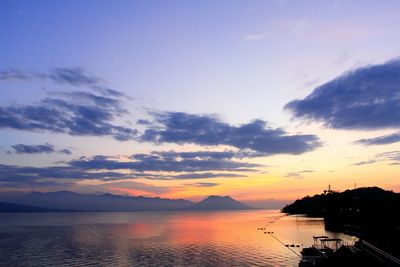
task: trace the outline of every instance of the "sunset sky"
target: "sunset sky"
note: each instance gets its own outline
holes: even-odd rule
[[[212,195],[228,195],[257,207],[277,206],[308,194],[320,193],[330,185],[337,191],[358,186],[377,186],[399,192],[400,148],[400,1],[292,1],[288,0],[152,1],[10,1],[0,1],[0,191],[48,191],[67,190],[86,193],[103,192],[196,200]]]

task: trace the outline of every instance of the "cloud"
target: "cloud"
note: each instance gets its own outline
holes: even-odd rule
[[[3,80],[49,80],[56,83],[88,87],[96,91],[71,91],[56,93],[36,103],[28,105],[6,106],[0,107],[0,129],[5,128],[32,131],[45,131],[53,133],[63,133],[80,136],[110,136],[119,141],[134,140],[156,143],[175,143],[179,144],[190,143],[201,145],[226,145],[235,147],[241,150],[251,150],[254,156],[262,155],[283,154],[300,154],[312,150],[321,145],[316,135],[290,135],[281,129],[268,127],[266,121],[258,120],[238,126],[229,125],[215,117],[207,115],[198,115],[176,112],[168,112],[152,113],[153,121],[138,120],[138,124],[145,126],[144,134],[140,135],[137,130],[125,126],[115,125],[113,121],[129,113],[123,107],[121,97],[122,93],[105,87],[102,80],[79,67],[73,68],[53,68],[49,72],[33,73],[12,69],[2,72]]]
[[[334,66],[335,65],[339,66],[344,64],[345,63],[351,58],[350,54],[346,51],[345,51],[343,52],[342,53],[342,54],[338,56],[334,62]]]
[[[303,83],[302,88],[307,88],[313,86],[314,86],[320,83],[320,80],[318,79],[313,79],[315,80],[310,80]]]
[[[302,179],[305,177],[301,174],[308,173],[312,173],[315,171],[311,170],[301,170],[303,171],[292,172],[288,172],[284,177],[291,178],[295,178]]]
[[[31,145],[19,144],[12,146],[12,147],[17,154],[35,154],[50,153],[71,154],[71,150],[67,149],[56,150],[53,145],[46,143],[47,144],[39,145]]]
[[[82,67],[72,67],[68,68],[53,68],[46,72],[34,72],[13,68],[6,69],[0,72],[0,81],[7,81],[30,80],[48,80],[52,81],[56,83],[67,84],[75,86],[100,86],[103,82],[101,79],[92,75]]]
[[[28,80],[32,79],[32,75],[28,73],[26,73],[20,70],[12,68],[6,70],[0,71],[0,81],[9,81],[24,80]]]
[[[258,33],[254,33],[248,34],[243,36],[244,39],[248,41],[255,41],[255,42],[264,40],[266,38],[274,33],[273,31],[266,31],[268,32]]]
[[[190,143],[210,146],[227,145],[244,150],[251,150],[264,155],[281,154],[301,154],[305,152],[313,150],[321,145],[318,139],[315,135],[289,135],[281,129],[275,129],[268,127],[266,122],[261,120],[256,120],[252,122],[238,126],[233,126],[221,121],[216,117],[208,115],[198,115],[179,112],[166,112],[162,113],[153,113],[154,120],[153,125],[148,128],[141,137],[142,141],[157,143],[175,143],[179,144]]]
[[[144,126],[151,125],[153,124],[149,121],[144,119],[140,119],[135,122],[140,125],[146,125]]]
[[[128,113],[122,106],[122,102],[118,99],[86,92],[75,91],[75,92],[64,93],[57,97],[48,97],[35,104],[25,105],[17,105],[2,107],[0,105],[0,129],[3,128],[31,131],[45,131],[53,133],[63,133],[80,136],[110,136],[117,140],[122,141],[130,140],[135,138],[137,131],[130,128],[113,124],[114,119]]]
[[[326,127],[341,129],[365,129],[398,128],[400,125],[400,113],[396,111],[400,109],[400,60],[394,60],[383,64],[364,67],[341,75],[333,80],[318,87],[309,95],[301,100],[295,100],[288,103],[284,108],[292,112],[293,116],[304,120],[323,122]]]
[[[187,186],[200,187],[213,187],[219,185],[218,183],[202,182],[197,183],[187,184]]]
[[[51,70],[49,74],[42,76],[48,78],[54,81],[54,82],[63,83],[69,84],[75,86],[93,86],[98,85],[102,83],[101,79],[91,75],[87,71],[80,67],[75,67],[71,68],[55,68]]]
[[[54,146],[49,144],[39,145],[30,145],[19,144],[12,146],[12,147],[17,154],[34,154],[47,153],[51,153],[55,152]]]
[[[70,185],[80,180],[90,179],[106,181],[110,181],[124,179],[128,179],[129,175],[127,174],[116,172],[91,172],[84,170],[67,166],[32,167],[0,164],[0,185],[8,187],[19,187],[35,185],[40,186],[46,186],[61,185],[66,183]]]
[[[309,21],[305,20],[301,20],[299,21],[295,21],[291,23],[290,22],[290,27],[292,31],[295,36],[303,36],[311,27]]]
[[[71,155],[72,154],[71,150],[67,149],[62,149],[58,150],[58,153],[63,154]]]
[[[123,106],[123,100],[130,98],[118,91],[111,89],[104,85],[103,80],[91,74],[81,67],[74,67],[72,68],[54,68],[46,72],[29,72],[11,68],[0,72],[0,81],[50,81],[62,85],[66,84],[75,87],[79,87],[79,90],[54,92],[49,96],[36,103],[26,105],[0,106],[0,129],[5,128],[30,131],[45,131],[55,133],[64,133],[72,135],[97,136],[110,136],[117,140],[122,141],[131,140],[135,138],[137,130],[127,127],[114,124],[114,120],[129,113]],[[90,90],[81,90],[81,87],[89,88]]]
[[[373,138],[369,138],[356,140],[354,143],[368,146],[373,145],[383,145],[395,143],[400,142],[400,133],[395,133],[393,134],[375,137]]]
[[[232,160],[237,156],[227,156],[228,151],[223,152],[201,151],[195,156],[196,152],[179,152],[170,151],[166,152],[154,152],[147,154],[137,154],[122,158],[121,157],[105,156],[84,157],[66,162],[62,162],[65,166],[54,166],[38,167],[7,165],[0,165],[0,186],[16,187],[36,185],[40,186],[42,183],[46,182],[50,185],[57,185],[57,183],[67,183],[72,184],[82,180],[113,181],[125,181],[139,178],[151,180],[184,180],[218,178],[233,178],[246,177],[245,173],[257,171],[262,165]],[[179,155],[185,155],[181,158]]]
[[[88,170],[128,170],[140,172],[196,172],[219,171],[233,171],[240,172],[253,171],[262,165],[230,160],[224,158],[201,156],[194,158],[179,158],[176,156],[165,156],[161,153],[155,152],[148,154],[137,154],[130,157],[133,160],[126,161],[122,161],[105,156],[83,157],[79,159],[68,162],[67,164],[73,167]],[[186,178],[177,176],[176,178],[179,179]],[[208,174],[209,177],[212,174]]]
[[[370,160],[357,162],[352,164],[352,165],[359,166],[371,164],[376,163],[377,161],[376,159],[372,159]]]
[[[246,177],[246,175],[230,173],[213,173],[207,172],[205,173],[188,173],[177,175],[167,177],[167,178],[176,179],[198,179],[217,178],[241,178]]]
[[[158,195],[166,193],[170,191],[170,188],[165,186],[160,186],[144,183],[133,181],[119,181],[115,182],[109,182],[98,185],[89,185],[87,189],[93,192],[106,191],[115,191],[121,193],[127,193],[133,195],[137,195],[138,191],[145,192],[149,193],[153,195]],[[82,186],[79,187],[82,188]]]
[[[399,162],[400,164],[400,151],[390,151],[388,152],[387,152],[376,154],[374,158],[366,161],[362,161],[351,164],[357,166],[358,166],[376,163],[379,162],[383,162],[388,161],[390,162],[389,165],[398,165]]]
[[[156,151],[152,152],[153,155],[157,155],[164,158],[177,159],[175,160],[182,159],[219,159],[217,160],[223,159],[242,158],[246,158],[259,157],[264,155],[259,153],[250,151],[235,151],[231,150],[217,151],[191,151],[181,152],[170,150],[172,151],[162,151],[158,152]],[[141,159],[142,155],[146,156],[148,154],[136,154],[132,157]]]
[[[68,67],[70,68],[62,67],[57,68],[53,68],[46,72],[34,72],[24,71],[19,69],[11,68],[1,71],[0,72],[0,81],[5,81],[9,82],[16,81],[50,81],[59,84],[63,85],[67,84],[76,87],[86,87],[91,89],[106,96],[119,97],[130,98],[123,93],[116,90],[109,88],[105,85],[103,80],[89,73],[88,71],[81,67]]]
[[[400,151],[388,151],[390,152],[386,152],[378,154],[377,155],[376,157],[379,159],[383,160],[396,161],[400,161]]]
[[[249,35],[245,35],[244,38],[245,40],[252,41],[260,41],[265,39],[266,35],[262,34],[247,34]]]

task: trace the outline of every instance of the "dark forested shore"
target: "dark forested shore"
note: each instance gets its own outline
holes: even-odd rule
[[[382,189],[377,187],[364,187],[342,192],[326,191],[322,194],[314,195],[313,197],[307,196],[283,208],[282,211],[289,214],[304,214],[310,216],[323,217],[325,222],[325,229],[332,231],[338,231],[354,235],[373,244],[383,250],[395,256],[400,257],[400,194]]]

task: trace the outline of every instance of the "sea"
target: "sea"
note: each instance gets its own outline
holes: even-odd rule
[[[300,216],[288,216],[276,210],[248,210],[244,211],[184,211],[162,212],[82,212],[60,213],[0,213],[0,266],[8,267],[13,266],[298,266],[300,249],[312,245],[314,235],[326,235],[333,238],[341,238],[350,243],[354,241],[354,237],[339,233],[325,231],[323,219]]]

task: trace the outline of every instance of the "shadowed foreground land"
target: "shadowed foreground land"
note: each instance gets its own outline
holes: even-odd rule
[[[400,194],[390,191],[386,191],[377,187],[369,187],[351,190],[347,190],[343,192],[329,192],[311,197],[307,196],[283,208],[282,211],[291,214],[306,214],[310,216],[323,217],[325,222],[325,227],[327,230],[344,232],[358,237],[371,243],[381,249],[397,257],[400,257]]]

